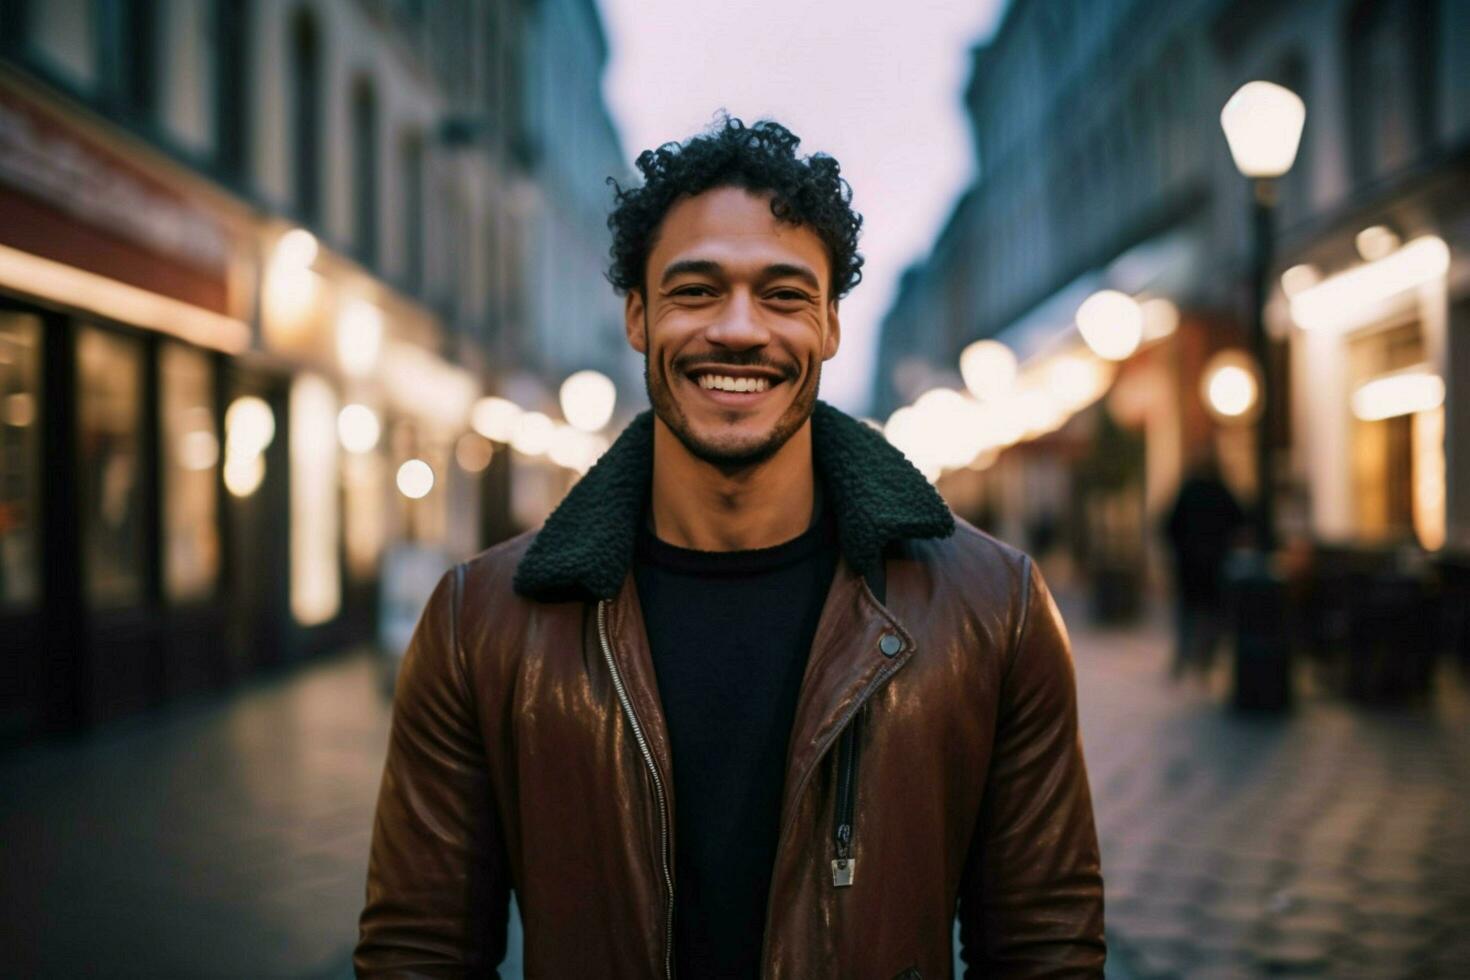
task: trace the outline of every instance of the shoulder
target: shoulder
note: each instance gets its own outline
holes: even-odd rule
[[[1034,570],[1032,559],[1025,552],[998,539],[956,516],[954,533],[942,538],[909,540],[894,550],[889,565],[909,563],[921,567],[939,590],[950,595],[955,600],[975,605],[979,611],[993,613],[1027,602]]]
[[[472,591],[486,597],[507,598],[513,595],[511,584],[518,566],[539,532],[538,528],[520,534],[491,547],[464,561],[461,566],[467,593]]]
[[[472,659],[481,659],[499,649],[516,650],[520,644],[514,641],[540,604],[517,594],[513,587],[517,567],[539,531],[533,529],[502,542],[464,561],[453,570],[459,578],[459,586],[463,640]]]

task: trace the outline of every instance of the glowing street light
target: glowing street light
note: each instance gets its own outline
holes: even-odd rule
[[[532,411],[521,414],[517,419],[510,440],[513,450],[528,456],[537,456],[546,453],[550,447],[556,424],[544,413]]]
[[[1201,374],[1200,393],[1205,406],[1217,421],[1227,424],[1240,424],[1254,421],[1260,409],[1260,382],[1256,364],[1245,350],[1231,348],[1220,351],[1210,358]]]
[[[273,442],[275,431],[274,415],[268,403],[256,396],[241,396],[231,403],[225,414],[225,421],[227,454],[233,456],[245,456],[259,454]]]
[[[983,339],[969,344],[960,354],[960,370],[966,387],[975,398],[983,401],[997,399],[1010,389],[1016,378],[1018,369],[1016,356],[1004,343],[991,339]]]
[[[377,445],[381,430],[380,423],[375,413],[365,405],[353,403],[346,406],[339,412],[337,422],[339,438],[343,446],[348,452],[361,454],[369,452]]]
[[[396,484],[399,491],[408,499],[421,499],[430,492],[434,484],[434,474],[428,463],[421,459],[415,458],[405,461],[399,468],[396,475]]]
[[[1141,306],[1132,296],[1113,290],[1101,290],[1088,297],[1077,310],[1076,321],[1079,332],[1089,348],[1101,358],[1117,361],[1125,360],[1136,351],[1143,337],[1144,314]]]
[[[1259,432],[1256,439],[1257,501],[1254,509],[1256,546],[1264,555],[1275,550],[1274,494],[1275,488],[1274,444],[1269,424],[1275,398],[1270,390],[1262,366],[1269,362],[1270,346],[1265,321],[1273,241],[1272,214],[1275,198],[1273,180],[1289,171],[1296,159],[1307,111],[1299,95],[1274,83],[1259,80],[1246,83],[1232,95],[1221,111],[1220,122],[1238,170],[1251,181],[1253,193],[1252,230],[1252,347],[1257,367]]]
[[[559,394],[563,417],[576,429],[586,432],[595,432],[607,425],[612,416],[616,400],[616,387],[608,377],[596,370],[582,370],[571,375],[562,383]]]
[[[275,245],[274,260],[279,263],[301,268],[308,268],[314,263],[319,251],[317,239],[306,229],[296,228],[285,233]]]
[[[382,350],[384,329],[382,312],[370,302],[360,298],[348,301],[340,311],[336,324],[336,346],[339,362],[344,372],[349,375],[361,377],[370,374],[377,365]]]
[[[1295,159],[1304,125],[1306,110],[1302,100],[1295,92],[1270,82],[1252,80],[1235,92],[1222,109],[1220,121],[1236,166],[1248,178],[1276,178],[1289,171]]]
[[[485,438],[504,444],[510,442],[515,432],[517,422],[522,413],[520,407],[510,400],[496,396],[489,396],[478,399],[471,411],[471,424],[475,431]]]

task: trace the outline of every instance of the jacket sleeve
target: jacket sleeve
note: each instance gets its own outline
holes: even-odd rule
[[[1077,720],[1075,680],[1068,639],[1061,617],[1039,571],[1028,557],[1023,574],[1023,605],[1010,659],[1003,667],[994,745],[980,813],[962,883],[960,899],[961,941],[967,976],[1018,978],[1102,977],[1105,956],[1102,878],[1091,800]]]
[[[413,634],[397,680],[389,745],[373,828],[366,893],[354,963],[358,977],[438,977],[495,976],[505,952],[509,889],[503,845],[485,754],[457,629],[464,571],[462,565],[448,572],[437,586]]]

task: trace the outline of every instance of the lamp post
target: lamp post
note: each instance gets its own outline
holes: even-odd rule
[[[1305,118],[1305,105],[1294,92],[1269,82],[1252,81],[1239,88],[1222,109],[1221,123],[1238,170],[1252,182],[1251,341],[1260,376],[1260,403],[1256,444],[1258,489],[1254,517],[1256,546],[1264,556],[1275,550],[1274,495],[1274,448],[1271,427],[1277,400],[1269,373],[1269,342],[1265,322],[1265,307],[1268,294],[1273,239],[1272,212],[1275,202],[1275,179],[1289,171],[1295,159]]]
[[[1289,171],[1296,157],[1305,118],[1305,106],[1299,96],[1284,87],[1265,81],[1250,81],[1237,90],[1223,107],[1220,120],[1237,168],[1252,183],[1251,340],[1260,382],[1256,445],[1257,500],[1253,512],[1256,552],[1233,578],[1236,595],[1235,705],[1240,708],[1281,710],[1290,704],[1291,692],[1285,589],[1273,559],[1276,543],[1274,512],[1275,467],[1272,425],[1278,403],[1269,368],[1269,342],[1265,321],[1272,248],[1272,211],[1275,201],[1275,180]]]

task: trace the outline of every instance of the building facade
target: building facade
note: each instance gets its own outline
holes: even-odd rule
[[[1257,77],[1290,87],[1306,102],[1306,127],[1294,167],[1275,183],[1267,319],[1273,339],[1267,371],[1277,403],[1271,427],[1280,469],[1271,478],[1284,534],[1342,548],[1466,548],[1470,526],[1470,453],[1463,438],[1470,387],[1463,360],[1467,260],[1465,154],[1470,133],[1470,78],[1450,39],[1466,29],[1466,6],[1449,0],[1287,3],[1128,0],[1112,3],[1013,3],[994,39],[976,51],[966,99],[980,170],[928,260],[911,271],[884,325],[874,399],[881,418],[935,386],[955,386],[960,352],[978,338],[999,338],[1020,358],[1022,376],[1072,354],[1096,362],[1108,379],[1065,424],[1034,433],[939,479],[952,495],[1020,544],[1062,526],[1090,568],[1149,567],[1157,522],[1191,461],[1213,454],[1242,498],[1255,495],[1254,426],[1213,413],[1201,393],[1217,354],[1246,347],[1253,314],[1251,188],[1235,168],[1220,127],[1220,108],[1241,84]],[[1137,352],[1110,363],[1087,349],[1075,323],[1080,306],[1101,289],[1139,299],[1149,313]],[[1398,373],[1422,375],[1444,388],[1443,405],[1366,420],[1354,413],[1354,396],[1368,383]]]
[[[536,336],[546,323],[609,317],[617,301],[544,315],[540,295],[578,303],[533,277],[543,201],[575,211],[549,253],[587,256],[607,235],[591,226],[591,199],[565,200],[565,176],[537,163],[532,143],[589,140],[575,164],[616,173],[617,147],[595,88],[603,53],[594,13],[578,39],[560,39],[539,21],[557,4],[384,0],[3,0],[0,4],[0,405],[0,739],[98,723],[375,634],[385,558],[404,549],[455,559],[506,533],[513,455],[472,430],[473,407],[537,352],[567,350]],[[577,114],[530,131],[537,95],[557,45],[579,79]],[[531,373],[608,364],[603,352],[528,360]]]

